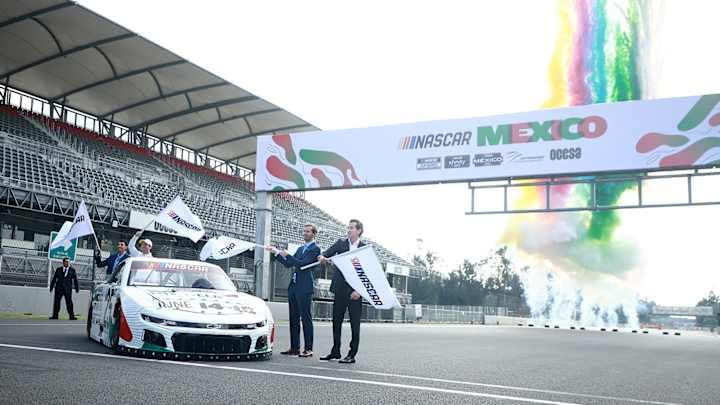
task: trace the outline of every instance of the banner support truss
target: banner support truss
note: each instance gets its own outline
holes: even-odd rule
[[[720,205],[720,169],[715,168],[703,169],[698,168],[684,171],[650,171],[614,174],[565,177],[556,177],[545,179],[510,179],[494,181],[467,182],[470,193],[470,208],[465,215],[510,214],[612,210],[623,209]],[[516,201],[526,192],[533,193],[537,202],[532,206],[520,206]],[[568,187],[581,188],[580,192],[575,191],[572,195],[582,195],[586,198],[566,199]],[[652,189],[663,184],[663,191]],[[611,195],[618,195],[620,189],[621,197],[616,199]]]

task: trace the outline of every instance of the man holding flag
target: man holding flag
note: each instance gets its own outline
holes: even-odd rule
[[[107,267],[106,273],[108,276],[112,274],[115,268],[120,265],[123,261],[129,257],[128,251],[128,246],[126,240],[119,240],[117,246],[117,252],[112,254],[104,260],[102,260],[100,251],[99,247],[96,247],[95,254],[95,261],[97,267]]]
[[[139,241],[140,250],[137,249],[138,239],[142,235],[143,231],[141,230],[136,233],[130,241],[128,246],[130,253],[130,257],[154,257],[151,251],[153,245],[151,240],[146,238]]]
[[[360,334],[360,322],[362,307],[361,295],[348,284],[342,272],[336,268],[331,282],[330,291],[334,293],[333,312],[333,346],[329,354],[320,358],[320,360],[327,361],[340,358],[340,363],[355,363],[355,357],[358,350]],[[363,232],[363,225],[359,220],[351,219],[347,228],[347,239],[340,239],[318,257],[319,263],[327,263],[329,257],[346,252],[353,251],[366,245],[360,238]],[[346,309],[349,313],[352,337],[350,344],[350,350],[347,356],[341,359],[341,343],[342,324]]]
[[[312,273],[312,269],[303,267],[315,262],[320,253],[320,249],[314,240],[317,234],[317,227],[311,223],[303,226],[303,237],[305,244],[297,249],[294,255],[290,255],[286,250],[281,250],[268,245],[266,249],[275,253],[277,260],[285,266],[294,269],[288,288],[288,297],[291,345],[290,349],[280,353],[287,355],[297,355],[301,357],[312,357],[314,333],[312,319],[311,308],[314,289],[314,281]],[[300,353],[300,327],[301,321],[304,338],[304,350]]]

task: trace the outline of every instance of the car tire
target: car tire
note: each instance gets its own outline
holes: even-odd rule
[[[87,337],[92,340],[91,334],[92,324],[92,300],[89,306],[87,318],[87,325],[86,327]]]
[[[119,342],[120,320],[120,313],[122,310],[119,302],[116,307],[115,315],[116,313],[117,324],[113,331],[111,338],[110,347],[115,353],[119,353]]]

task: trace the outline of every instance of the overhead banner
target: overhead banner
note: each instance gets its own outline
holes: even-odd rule
[[[478,118],[425,122],[368,128],[313,132],[257,137],[256,191],[300,190],[412,184],[571,175],[639,170],[700,167],[720,163],[720,94],[690,97],[600,104]]]
[[[333,256],[331,259],[333,263],[342,273],[346,282],[368,302],[374,307],[380,309],[388,309],[401,306],[390,286],[379,261],[372,246],[368,245],[351,251]]]

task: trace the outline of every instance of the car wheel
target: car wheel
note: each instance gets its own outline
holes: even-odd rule
[[[92,324],[92,301],[91,303],[88,310],[87,320],[87,324],[86,329],[88,338],[92,340],[91,334]]]
[[[113,333],[111,337],[111,348],[114,352],[119,353],[119,344],[120,322],[120,314],[121,308],[119,303],[116,307],[115,314],[117,324],[114,326]]]

